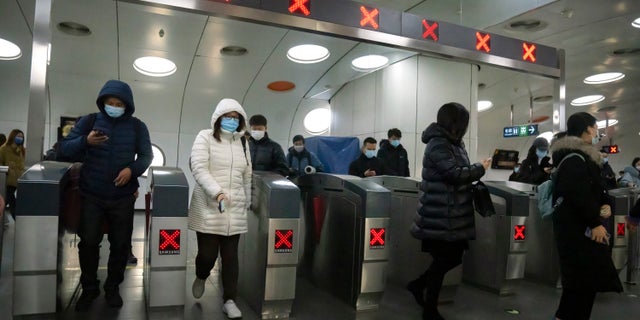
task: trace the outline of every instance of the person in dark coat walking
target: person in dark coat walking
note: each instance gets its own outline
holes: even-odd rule
[[[469,112],[459,103],[452,102],[444,105],[438,111],[437,122],[429,125],[422,133],[422,140],[426,145],[423,158],[422,180],[420,188],[423,193],[420,198],[417,214],[411,227],[411,234],[422,242],[422,251],[431,253],[434,261],[419,278],[410,282],[407,286],[419,304],[424,306],[422,319],[444,319],[437,310],[438,299],[444,276],[450,270],[461,264],[464,250],[468,249],[468,241],[475,238],[474,210],[472,200],[472,182],[479,180],[490,166],[491,158],[486,159],[479,163],[470,164],[462,138],[466,132],[469,120]],[[426,287],[426,297],[423,293]]]
[[[382,175],[395,175],[395,172],[388,168],[380,159],[376,157],[376,147],[377,141],[372,137],[367,137],[364,141],[361,150],[362,152],[359,157],[350,163],[349,168],[349,175],[352,175],[362,177],[366,177]]]
[[[611,250],[608,244],[609,236],[603,224],[603,219],[611,215],[610,200],[606,193],[601,176],[601,153],[592,145],[597,143],[597,132],[596,119],[588,113],[580,112],[570,116],[567,122],[567,132],[563,137],[553,141],[551,148],[553,156],[553,163],[559,163],[567,157],[558,171],[554,193],[554,203],[559,203],[553,215],[554,233],[559,256],[563,290],[559,305],[555,315],[556,319],[569,320],[589,320],[596,293],[609,291],[622,292],[622,287],[611,257]],[[583,157],[573,156],[568,157],[573,152]]]
[[[109,228],[108,240],[110,244],[107,277],[103,286],[107,303],[110,307],[119,308],[124,304],[119,292],[119,286],[123,280],[128,257],[131,251],[131,242],[135,197],[139,184],[137,179],[149,166],[153,158],[149,133],[145,124],[133,116],[135,109],[132,91],[128,84],[117,80],[108,80],[101,90],[96,101],[99,112],[93,117],[88,116],[82,117],[65,139],[61,141],[58,151],[64,159],[83,162],[80,177],[80,188],[82,196],[82,208],[78,232],[81,241],[78,246],[81,271],[80,282],[83,290],[76,304],[76,311],[85,311],[89,309],[92,302],[99,294],[99,281],[97,275],[99,255],[99,247],[103,237],[102,225],[105,220]]]
[[[274,172],[286,177],[289,173],[283,149],[278,143],[269,138],[267,131],[267,119],[262,115],[253,115],[249,120],[250,132],[249,144],[252,167],[252,171],[269,171]]]
[[[544,138],[539,137],[535,139],[531,147],[529,148],[527,156],[522,162],[520,169],[514,181],[538,185],[546,181],[550,178],[550,174],[552,167],[549,163],[550,159],[548,155],[549,142]]]
[[[376,156],[388,167],[396,173],[394,175],[406,177],[410,176],[408,156],[406,150],[400,142],[402,135],[400,130],[396,128],[388,130],[388,140],[384,143],[380,142],[380,148]]]

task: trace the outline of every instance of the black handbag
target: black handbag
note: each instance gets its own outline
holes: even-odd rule
[[[494,206],[491,199],[490,193],[486,185],[482,181],[477,181],[472,184],[472,191],[474,208],[481,216],[486,217],[492,216],[496,213]]]

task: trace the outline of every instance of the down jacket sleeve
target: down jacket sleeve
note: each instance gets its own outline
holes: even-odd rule
[[[207,198],[214,199],[222,192],[222,188],[218,183],[209,170],[209,158],[210,138],[212,138],[212,130],[203,130],[196,136],[191,153],[191,166],[193,175],[196,181],[202,188]]]
[[[468,184],[478,180],[484,175],[485,171],[483,166],[479,163],[469,165],[468,163],[460,163],[459,159],[466,159],[466,153],[462,147],[455,146],[444,141],[441,143],[434,142],[431,149],[427,153],[429,158],[435,165],[436,169],[441,175],[443,179],[447,184],[456,185]],[[461,157],[461,153],[464,153],[464,157]]]

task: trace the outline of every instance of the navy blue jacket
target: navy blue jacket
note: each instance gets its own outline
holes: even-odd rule
[[[297,152],[294,147],[290,147],[286,156],[289,167],[290,172],[290,176],[295,177],[305,175],[305,168],[310,165],[316,169],[316,172],[324,172],[324,167],[322,163],[319,159],[316,154],[307,150],[306,148],[301,152]]]
[[[132,91],[126,83],[115,80],[110,80],[102,88],[96,101],[98,108],[100,112],[96,114],[95,121],[91,128],[91,117],[82,117],[74,127],[69,135],[60,143],[60,152],[63,157],[70,160],[83,162],[80,186],[82,192],[106,200],[116,200],[133,194],[139,187],[137,179],[150,165],[153,157],[148,129],[143,122],[132,116],[135,110]],[[126,107],[125,113],[116,119],[107,115],[104,109],[104,101],[109,96],[116,97],[125,103]],[[86,136],[94,129],[98,129],[104,132],[109,138],[105,143],[96,146],[88,145]],[[132,175],[130,181],[124,186],[116,187],[114,181],[120,171],[127,167],[131,169]]]

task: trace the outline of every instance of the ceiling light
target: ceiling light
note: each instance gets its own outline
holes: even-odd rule
[[[158,57],[147,56],[136,59],[133,65],[134,69],[139,72],[145,75],[155,77],[163,77],[168,76],[176,72],[177,68],[175,64],[170,60],[164,58]]]
[[[617,119],[608,119],[608,126],[607,124],[607,120],[603,120],[597,121],[597,128],[600,129],[601,129],[615,125],[619,122],[618,121]]]
[[[477,102],[478,112],[482,112],[488,110],[493,107],[493,103],[491,101],[485,100],[481,100]]]
[[[20,58],[22,54],[21,50],[18,46],[11,42],[0,38],[0,60],[14,60]]]
[[[328,49],[322,46],[310,44],[303,44],[305,45],[300,45],[290,48],[287,53],[287,58],[294,62],[304,64],[308,64],[317,63],[325,60],[331,55]]]
[[[382,67],[387,64],[389,60],[387,57],[380,55],[367,55],[355,59],[352,61],[352,65],[356,70],[361,71],[368,71],[376,69]]]
[[[604,100],[605,98],[604,96],[600,95],[587,95],[589,96],[585,96],[574,99],[571,101],[571,105],[576,106],[583,106],[599,102]]]
[[[325,132],[329,129],[331,122],[331,111],[326,108],[317,108],[310,111],[304,118],[303,123],[305,128],[310,134],[317,135],[321,134]]]
[[[553,138],[554,135],[553,132],[549,131],[546,131],[537,136],[536,138],[543,138],[547,140],[550,143]]]
[[[618,80],[619,80],[625,77],[625,74],[618,72],[609,72],[607,73],[602,73],[593,75],[585,78],[583,82],[587,84],[600,84],[612,82]]]
[[[636,28],[640,28],[640,18],[638,18],[634,20],[631,25]]]

